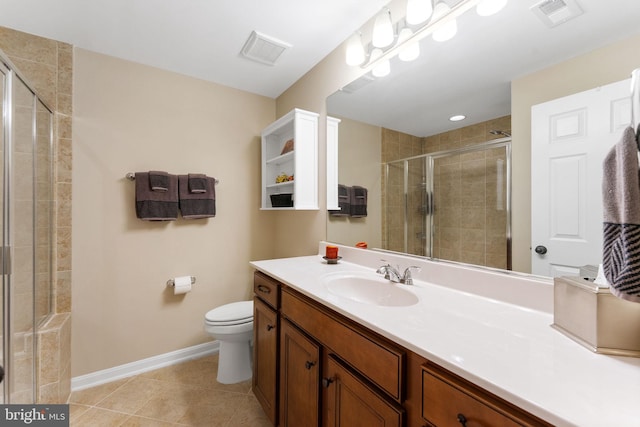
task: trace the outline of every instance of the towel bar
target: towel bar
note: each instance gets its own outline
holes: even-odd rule
[[[175,282],[174,279],[169,279],[166,283],[166,285],[170,287],[174,287],[175,286]],[[195,284],[196,280],[197,279],[193,276],[190,276],[191,283],[192,285]]]
[[[134,181],[135,179],[135,173],[127,173],[125,176],[125,178],[131,181]],[[217,183],[218,185],[219,181],[216,177],[215,182],[216,185]]]

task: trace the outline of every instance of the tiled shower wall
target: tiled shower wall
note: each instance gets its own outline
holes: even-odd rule
[[[72,103],[73,49],[71,45],[13,30],[0,26],[0,48],[7,56],[47,105],[54,110],[54,135],[53,139],[54,171],[54,206],[53,301],[52,305],[54,314],[38,331],[38,383],[37,400],[42,403],[65,403],[70,393],[70,327],[71,297],[71,217]]]
[[[436,162],[436,181],[441,184],[434,189],[440,215],[435,216],[434,257],[499,268],[507,268],[506,237],[506,210],[498,208],[495,194],[496,182],[495,164],[497,160],[505,160],[502,150],[489,150],[450,157]],[[506,116],[432,136],[421,138],[386,129],[382,130],[382,163],[423,154],[456,149],[503,137],[490,134],[489,130],[498,130],[511,133],[511,116]],[[384,177],[382,181],[382,206],[388,206],[383,211],[383,247],[393,250],[404,251],[404,201],[402,195],[403,175],[398,171],[392,171],[390,175],[391,194],[386,194]],[[422,196],[424,168],[410,165],[407,206],[410,226],[407,238],[407,252],[424,256],[424,214],[425,200]]]

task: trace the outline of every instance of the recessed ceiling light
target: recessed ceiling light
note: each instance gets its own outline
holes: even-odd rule
[[[460,121],[465,119],[467,117],[464,115],[454,115],[449,118],[450,121]]]

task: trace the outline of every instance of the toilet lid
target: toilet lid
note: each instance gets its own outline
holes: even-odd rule
[[[253,320],[253,301],[242,301],[224,305],[211,310],[206,313],[205,318],[206,322],[212,324],[225,324],[227,325],[231,324],[246,323]]]

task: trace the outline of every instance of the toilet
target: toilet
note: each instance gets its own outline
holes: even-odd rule
[[[224,305],[208,311],[205,315],[204,330],[220,342],[217,381],[224,384],[231,384],[249,380],[252,376],[252,356],[251,343],[253,336],[253,301],[242,301]]]

